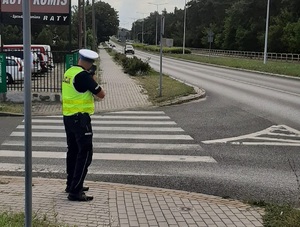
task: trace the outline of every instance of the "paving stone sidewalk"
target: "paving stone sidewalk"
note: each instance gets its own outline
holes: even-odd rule
[[[33,178],[33,211],[42,217],[45,213],[48,218],[55,222],[70,225],[68,226],[89,227],[107,226],[116,227],[227,227],[257,227],[262,226],[262,218],[263,210],[234,200],[223,199],[219,197],[182,191],[140,186],[126,185],[122,184],[99,182],[86,181],[85,184],[91,188],[88,194],[94,196],[94,200],[89,202],[73,202],[67,200],[67,195],[64,191],[66,181],[57,179]],[[24,178],[20,177],[10,177],[0,176],[0,210],[24,211],[24,193],[25,187]]]
[[[152,106],[152,103],[148,101],[148,96],[145,94],[143,94],[143,88],[133,79],[123,72],[122,68],[114,62],[105,49],[99,49],[100,61],[101,85],[106,93],[106,95],[104,99],[95,103],[95,113],[113,111],[128,109],[147,108]],[[34,115],[57,115],[61,114],[61,103],[57,103],[53,102],[51,103],[40,102],[38,103],[34,103],[32,110]]]

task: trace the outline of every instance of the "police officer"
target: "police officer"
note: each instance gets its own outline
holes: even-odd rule
[[[65,190],[69,194],[67,199],[74,201],[88,201],[93,200],[93,196],[88,196],[83,192],[89,190],[89,188],[82,186],[88,170],[88,168],[92,161],[93,149],[92,139],[93,135],[90,116],[94,113],[94,95],[102,99],[105,95],[104,91],[101,87],[95,80],[95,74],[96,66],[92,63],[99,57],[96,52],[86,49],[81,49],[79,52],[79,56],[78,65],[73,66],[65,72],[62,84],[62,101],[63,119],[65,127],[68,148],[66,160],[67,182],[66,181],[67,186]]]

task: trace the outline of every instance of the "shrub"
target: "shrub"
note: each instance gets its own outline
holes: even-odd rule
[[[146,45],[138,44],[134,44],[134,47],[137,48],[142,49],[147,51],[156,52],[160,52],[160,46]],[[163,53],[178,54],[182,54],[183,52],[183,48],[181,47],[163,47]],[[187,54],[191,54],[191,50],[185,48],[185,53]]]
[[[129,74],[130,75],[134,76],[139,75],[146,75],[149,71],[150,73],[151,68],[148,62],[145,62],[138,58],[134,56],[133,58],[127,58],[125,54],[117,53],[115,53],[114,58],[114,60],[118,62],[122,65],[124,72]]]

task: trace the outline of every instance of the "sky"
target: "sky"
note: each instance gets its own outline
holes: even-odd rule
[[[120,27],[126,28],[130,30],[133,22],[138,19],[149,16],[151,12],[157,11],[157,7],[160,14],[165,8],[168,12],[173,12],[175,7],[180,8],[178,9],[183,9],[184,7],[185,0],[101,0],[107,3],[118,12],[119,16],[120,23]],[[71,0],[73,5],[77,5],[79,0]],[[95,0],[96,3],[99,0]]]

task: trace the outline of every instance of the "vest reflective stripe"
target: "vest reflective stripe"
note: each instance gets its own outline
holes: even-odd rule
[[[75,76],[84,70],[81,67],[77,66],[73,66],[65,72],[62,84],[62,98],[63,106],[62,104],[63,115],[66,116],[70,116],[80,112],[83,113],[93,114],[94,112],[94,98],[91,92],[87,91],[83,93],[78,92],[74,87],[73,82]]]

